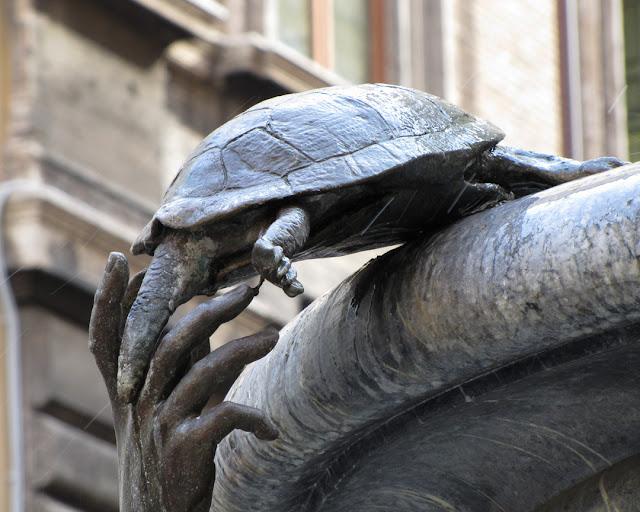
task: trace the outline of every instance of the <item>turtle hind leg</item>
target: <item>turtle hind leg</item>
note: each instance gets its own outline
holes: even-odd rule
[[[304,292],[304,288],[297,278],[296,270],[291,265],[291,259],[304,245],[308,237],[310,228],[309,216],[305,210],[297,206],[284,207],[279,211],[276,219],[255,243],[252,253],[252,264],[260,275],[277,286],[281,287],[288,296],[294,297]]]
[[[472,183],[466,182],[464,187],[457,195],[448,207],[446,213],[458,216],[467,216],[484,210],[492,207],[500,203],[514,199],[514,195],[503,188],[499,185],[492,183]]]
[[[614,157],[602,157],[585,161],[579,167],[578,173],[579,172],[585,175],[593,174],[601,172],[625,165],[629,162],[621,161]]]
[[[497,183],[514,193],[517,198],[546,189],[563,183],[618,167],[626,163],[612,157],[597,158],[583,162],[571,159],[524,150],[507,146],[498,146],[483,154],[474,168],[478,181]]]

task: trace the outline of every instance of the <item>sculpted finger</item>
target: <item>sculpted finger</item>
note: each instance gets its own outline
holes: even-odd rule
[[[110,394],[115,391],[118,353],[120,348],[122,316],[122,301],[126,290],[129,277],[129,269],[126,257],[120,253],[111,253],[108,260],[103,277],[94,297],[94,304],[91,316],[89,330],[89,348],[96,360],[97,365],[102,374]]]
[[[245,285],[242,285],[221,296],[200,305],[188,314],[163,338],[156,351],[151,362],[144,386],[139,399],[139,406],[152,406],[171,391],[170,386],[174,382],[177,372],[183,365],[195,347],[203,345],[210,335],[214,333],[221,324],[230,321],[243,311],[250,303],[256,294],[255,290]]]
[[[233,430],[238,429],[252,433],[261,440],[274,440],[279,436],[276,428],[262,411],[248,406],[231,402],[222,402],[191,422],[190,435],[197,441],[203,443],[213,441],[217,444]]]
[[[189,368],[193,367],[196,363],[205,357],[211,352],[210,343],[209,339],[206,338],[197,344],[190,354],[190,361]]]
[[[271,329],[250,336],[232,341],[215,350],[196,364],[178,384],[166,402],[166,410],[173,411],[181,411],[183,417],[198,416],[213,393],[219,390],[220,386],[229,386],[228,380],[237,376],[245,365],[263,357],[274,347],[278,339],[278,334],[276,330]]]

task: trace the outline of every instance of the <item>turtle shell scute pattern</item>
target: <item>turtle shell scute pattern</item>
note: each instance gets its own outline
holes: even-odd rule
[[[498,143],[504,136],[503,132],[488,122],[471,115],[439,98],[419,91],[395,86],[377,84],[327,88],[272,98],[247,110],[213,132],[193,152],[172,183],[154,220],[174,229],[194,228],[269,202],[301,195],[317,194],[358,184],[427,155],[451,152],[469,152],[469,159]]]

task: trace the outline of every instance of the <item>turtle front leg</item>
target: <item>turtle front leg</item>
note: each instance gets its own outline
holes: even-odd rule
[[[302,208],[297,206],[284,207],[279,211],[276,219],[255,243],[252,253],[252,264],[259,274],[272,283],[282,288],[288,296],[294,297],[304,292],[304,288],[297,278],[296,270],[292,267],[290,258],[302,248],[307,240],[310,228],[309,214]]]

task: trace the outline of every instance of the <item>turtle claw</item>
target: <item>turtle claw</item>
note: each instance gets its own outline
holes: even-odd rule
[[[286,295],[293,298],[303,293],[304,289],[303,285],[297,280],[293,280],[290,285],[282,287]]]
[[[293,278],[297,276],[294,268],[293,270],[291,266],[291,260],[282,254],[280,261],[276,275],[277,275],[277,280],[281,282],[289,276],[291,269],[294,273]]]
[[[261,239],[256,242],[252,254],[252,262],[254,267],[260,275],[277,286],[281,287],[289,297],[294,297],[304,292],[304,288],[297,278],[297,272],[291,265],[291,260],[284,253],[282,247],[273,245],[266,241]]]
[[[302,284],[297,280],[297,273],[296,269],[290,266],[290,260],[288,266],[289,268],[283,278],[281,278],[280,283],[285,293],[290,297],[294,297],[304,292],[304,288]]]

